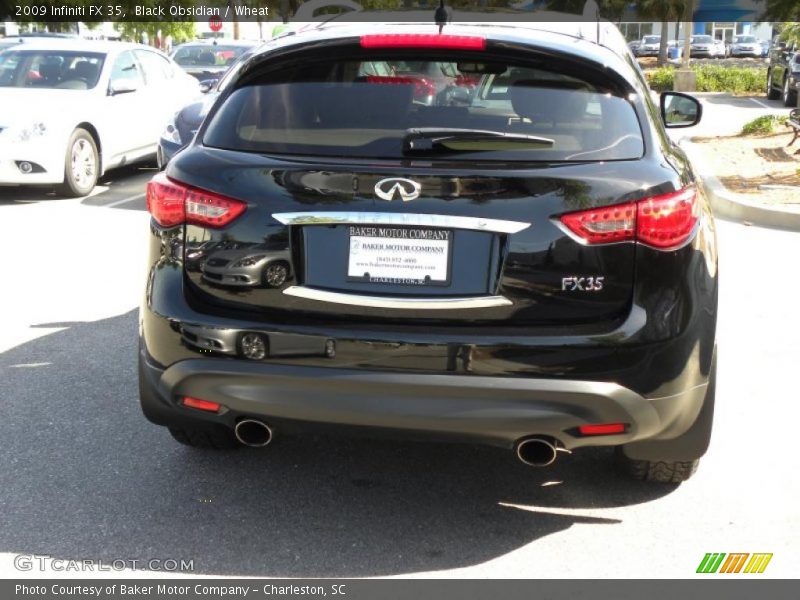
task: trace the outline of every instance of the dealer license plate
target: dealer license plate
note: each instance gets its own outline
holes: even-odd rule
[[[347,279],[353,281],[407,285],[448,285],[450,281],[450,269],[453,232],[449,230],[413,227],[399,227],[375,225],[363,226],[349,226],[349,251]]]

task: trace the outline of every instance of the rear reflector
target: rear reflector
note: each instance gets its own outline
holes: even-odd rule
[[[170,227],[184,223],[189,223],[211,228],[220,228],[229,224],[245,211],[247,203],[211,192],[188,186],[170,179],[163,173],[158,173],[147,185],[146,193],[147,209],[158,224],[164,227]]]
[[[698,219],[698,210],[695,188],[689,187],[680,191],[658,196],[645,198],[635,202],[592,209],[562,215],[559,220],[583,243],[591,245],[627,241],[636,241],[654,248],[664,250],[680,246],[688,240],[693,232]]]
[[[360,37],[360,45],[364,48],[414,48],[437,49],[466,50],[484,50],[486,46],[486,40],[482,37],[464,36],[441,34],[369,34]]]
[[[610,423],[604,424],[585,425],[579,426],[578,430],[581,435],[591,436],[592,435],[606,435],[624,433],[626,426],[622,423]]]
[[[218,412],[221,406],[219,403],[214,402],[190,397],[183,397],[181,401],[182,404],[187,407],[210,412]]]

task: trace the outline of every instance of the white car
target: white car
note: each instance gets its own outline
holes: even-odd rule
[[[27,43],[4,50],[0,57],[0,185],[57,185],[61,193],[72,197],[86,195],[92,191],[99,176],[109,169],[154,156],[163,126],[181,107],[200,94],[198,81],[186,73],[161,52],[143,45],[112,42],[73,40],[48,40]]]
[[[725,49],[724,42],[721,43],[709,35],[696,35],[691,37],[690,41],[691,57],[725,58]]]

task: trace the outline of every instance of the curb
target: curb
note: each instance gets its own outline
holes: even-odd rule
[[[728,190],[723,185],[710,171],[703,160],[696,145],[684,138],[679,144],[689,157],[701,179],[705,190],[709,198],[713,212],[715,217],[741,222],[745,221],[757,226],[794,231],[800,231],[800,212],[791,212],[769,208],[744,201]]]

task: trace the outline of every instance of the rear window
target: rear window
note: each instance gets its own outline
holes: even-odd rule
[[[635,159],[644,152],[641,130],[633,107],[628,100],[574,75],[525,66],[392,59],[388,61],[350,61],[330,62],[270,75],[269,81],[236,89],[211,119],[202,141],[206,146],[259,153],[395,159],[422,155],[434,158],[510,161],[582,161]],[[425,143],[410,144],[408,139],[422,135]]]

